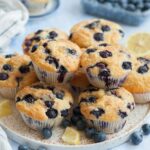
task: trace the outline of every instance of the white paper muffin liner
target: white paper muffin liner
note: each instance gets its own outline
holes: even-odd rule
[[[150,92],[146,93],[135,93],[137,94],[133,93],[133,94],[135,102],[136,103],[140,104],[144,104],[150,102]]]
[[[63,119],[63,117],[58,117],[54,119],[49,119],[46,121],[41,121],[35,120],[28,116],[23,113],[20,113],[22,117],[22,118],[26,124],[26,125],[35,130],[42,130],[44,128],[52,128],[60,125]]]
[[[55,84],[59,83],[64,84],[68,83],[72,78],[74,74],[72,73],[66,73],[63,79],[64,80],[60,82],[59,79],[58,79],[61,74],[62,73],[54,73],[48,72],[44,70],[43,69],[38,67],[35,63],[33,63],[35,71],[39,79],[40,80],[47,83],[51,84]]]
[[[120,78],[116,79],[115,79],[111,77],[108,78],[108,79],[110,82],[109,86],[105,85],[105,82],[100,79],[97,77],[90,77],[88,73],[86,72],[87,77],[90,83],[94,86],[100,88],[111,89],[118,88],[125,80],[128,74],[125,75]]]
[[[0,94],[3,98],[14,99],[15,99],[16,94],[18,90],[17,88],[0,88]]]
[[[126,119],[120,119],[122,120],[111,122],[106,122],[98,120],[99,121],[87,120],[86,120],[88,124],[90,127],[94,127],[95,129],[99,131],[103,131],[108,134],[110,134],[118,132],[124,127],[126,123]]]

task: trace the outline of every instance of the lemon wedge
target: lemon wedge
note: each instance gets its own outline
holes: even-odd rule
[[[129,51],[135,55],[138,56],[145,56],[150,55],[150,33],[137,33],[135,34],[130,37],[129,38],[127,42],[127,46],[128,50]]]
[[[6,116],[11,115],[12,114],[12,110],[10,102],[10,100],[3,100],[1,101],[0,102],[0,118]]]
[[[80,133],[78,131],[71,127],[67,127],[62,137],[63,142],[68,143],[66,144],[76,145],[80,144]]]

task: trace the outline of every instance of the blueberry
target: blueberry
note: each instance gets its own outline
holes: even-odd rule
[[[94,128],[89,127],[85,129],[85,134],[87,138],[93,138],[96,131],[95,128]]]
[[[84,130],[86,127],[86,122],[85,121],[81,119],[82,120],[77,121],[76,126],[78,130]]]
[[[128,70],[130,69],[131,71],[132,67],[132,63],[130,62],[123,62],[122,67],[123,69]]]
[[[65,128],[69,126],[71,126],[71,121],[67,120],[69,119],[64,119],[61,124],[62,127]]]
[[[99,75],[101,77],[106,77],[110,76],[110,71],[107,69],[103,70],[102,70]]]
[[[47,54],[51,54],[51,50],[47,48],[43,51]]]
[[[112,55],[112,53],[110,51],[107,50],[99,52],[99,55],[103,58],[111,57]]]
[[[7,71],[11,71],[12,69],[11,65],[7,64],[5,64],[4,66],[3,64],[3,69]]]
[[[141,132],[139,131],[137,131],[133,133],[130,138],[131,138],[131,140],[132,144],[137,145],[139,145],[143,140],[143,136]]]
[[[85,28],[92,29],[96,28],[96,26],[97,28],[100,22],[98,19],[97,21],[95,21],[91,23],[86,25]]]
[[[30,150],[30,149],[28,145],[19,145],[18,150]]]
[[[126,8],[126,10],[131,11],[136,11],[136,6],[133,4],[128,4]]]
[[[106,32],[111,30],[111,28],[107,25],[103,25],[101,28],[103,32]]]
[[[42,39],[38,36],[33,37],[31,40],[34,41],[38,42]]]
[[[47,116],[51,119],[52,117],[52,119],[57,117],[58,113],[59,112],[55,109],[51,108],[52,109],[48,109],[46,113]]]
[[[49,108],[50,108],[54,105],[54,101],[45,101],[45,105]]]
[[[98,118],[105,113],[104,109],[100,108],[98,108],[96,109],[91,111],[90,114],[92,114],[97,118]]]
[[[49,38],[51,39],[55,39],[58,35],[55,31],[51,31],[49,34]]]
[[[86,50],[87,55],[88,54],[92,53],[96,51],[96,49],[92,49],[90,48]]]
[[[38,47],[38,45],[34,45],[31,50],[32,53],[36,51]]]
[[[68,72],[68,70],[62,65],[61,65],[58,72],[64,74]]]
[[[0,73],[0,80],[7,80],[9,77],[10,76],[6,73]]]
[[[126,36],[125,35],[125,33],[120,29],[118,30],[122,37]]]
[[[143,74],[147,72],[148,72],[149,68],[147,64],[143,65],[145,66],[140,66],[137,71],[138,73]]]
[[[31,94],[28,94],[26,95],[21,99],[27,102],[28,103],[32,103],[36,100],[35,99]]]
[[[127,113],[120,110],[119,111],[118,115],[122,118],[124,118],[128,116]]]
[[[146,11],[150,9],[150,2],[146,2],[145,4],[144,2],[144,6],[142,10],[142,11]]]
[[[67,117],[69,113],[69,110],[67,109],[61,111],[61,116],[63,117]]]
[[[79,115],[80,116],[81,115],[80,108],[81,107],[77,106],[73,109],[73,114],[75,115]]]
[[[16,98],[16,103],[21,101],[21,98],[19,97]]]
[[[55,93],[56,97],[57,98],[63,100],[65,94],[64,91],[59,91]]]
[[[20,67],[19,70],[22,74],[27,73],[31,70],[30,69],[28,65],[24,65]]]
[[[89,103],[95,103],[97,98],[94,96],[89,96],[91,97],[87,97],[85,100],[85,98],[81,98],[80,103],[84,102]]]
[[[71,123],[74,125],[76,125],[78,121],[82,119],[80,116],[76,116],[74,114],[71,118]]]
[[[9,54],[4,56],[6,57],[4,58],[10,58],[17,55],[13,54]]]
[[[34,33],[37,34],[39,34],[44,31],[40,29]]]
[[[46,43],[43,43],[43,47],[46,48],[47,47],[48,43],[44,42]]]
[[[142,128],[144,135],[149,135],[150,133],[150,124],[144,124],[142,127]]]
[[[49,56],[47,56],[45,60],[47,62],[50,64],[54,64],[57,69],[59,66],[58,60],[56,58]]]
[[[104,47],[109,46],[109,44],[105,43],[101,43],[103,44],[99,44],[99,46],[103,46]]]
[[[68,48],[67,47],[67,52],[73,55],[76,55],[76,50]]]
[[[40,146],[37,150],[48,150],[44,147]]]
[[[100,32],[94,34],[94,39],[97,41],[103,41],[104,39],[103,33],[98,33]]]
[[[49,128],[45,128],[42,130],[42,134],[44,138],[45,139],[49,139],[52,135],[52,130]]]
[[[98,132],[96,132],[93,137],[95,142],[98,143],[96,142],[101,142],[106,140],[106,134],[104,132],[100,131]]]

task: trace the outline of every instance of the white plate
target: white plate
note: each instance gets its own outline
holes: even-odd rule
[[[8,137],[20,144],[29,144],[32,148],[36,149],[40,146],[43,146],[50,150],[71,150],[69,149],[78,150],[88,150],[92,149],[93,150],[97,150],[99,149],[104,150],[112,148],[117,146],[127,141],[129,138],[132,132],[139,129],[146,120],[150,115],[150,104],[146,104],[144,105],[137,105],[136,108],[131,114],[128,119],[127,123],[123,129],[118,133],[108,135],[108,139],[105,141],[100,143],[96,143],[96,144],[89,140],[85,138],[84,133],[81,133],[81,145],[76,145],[78,146],[72,145],[66,145],[61,141],[61,137],[64,131],[63,129],[59,128],[54,129],[53,134],[53,136],[48,140],[42,140],[42,138],[39,132],[28,128],[24,123],[18,112],[16,110],[14,105],[13,115],[6,117],[0,119],[0,124],[5,130],[8,135]]]

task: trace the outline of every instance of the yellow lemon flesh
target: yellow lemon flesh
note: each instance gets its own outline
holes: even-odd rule
[[[80,134],[77,130],[73,129],[75,128],[67,127],[62,137],[63,142],[68,143],[66,144],[76,145],[80,144]]]

